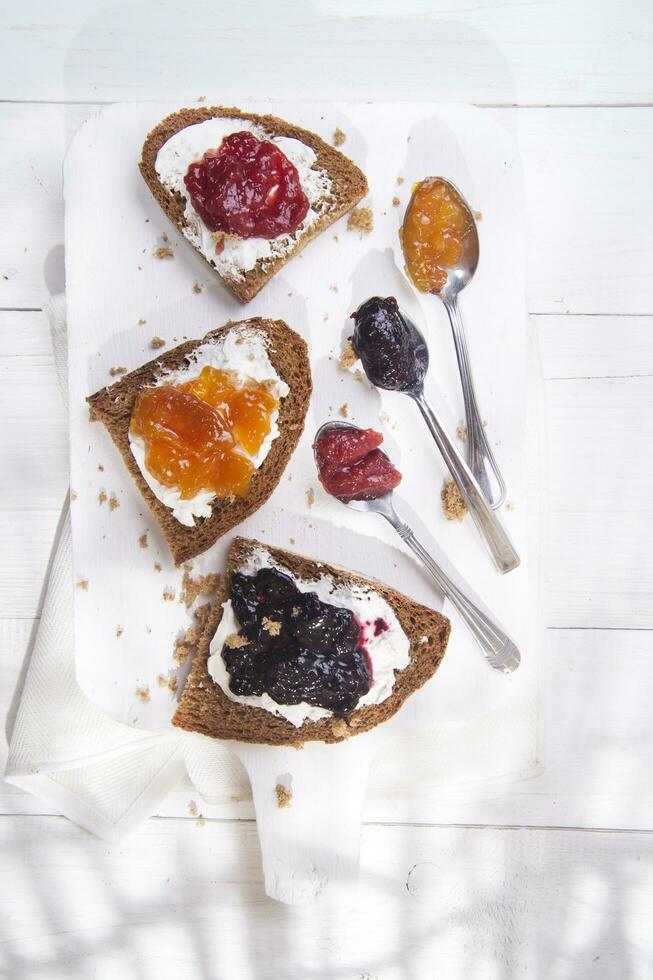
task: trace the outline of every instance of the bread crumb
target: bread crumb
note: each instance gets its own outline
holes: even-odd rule
[[[310,509],[312,507],[315,501],[315,495],[313,487],[309,487],[306,492],[307,505]]]
[[[147,322],[147,320],[143,318],[141,318],[138,320],[138,324],[141,325],[145,325]]]
[[[480,221],[483,220],[483,214],[480,210],[476,210],[472,212],[476,221]]]
[[[290,537],[289,539],[289,543],[292,545],[294,545],[296,542],[294,537]]]
[[[148,532],[146,531],[138,538],[139,545],[142,549],[146,549],[149,547],[148,536]]]
[[[190,816],[197,817],[198,815],[198,809],[197,804],[194,800],[190,800],[188,807],[188,811]]]
[[[355,380],[361,382],[363,382],[365,377],[364,373],[359,369],[356,369],[353,375]]]
[[[196,294],[201,294],[203,291],[203,287],[200,283],[196,282],[194,282],[192,288],[192,292]]]
[[[400,198],[396,195],[392,197],[392,204],[395,208],[399,206],[401,202]]]
[[[206,603],[199,606],[194,610],[193,614],[195,618],[198,622],[201,628],[204,625],[210,613],[211,609],[211,603]]]
[[[339,365],[342,370],[349,370],[356,362],[358,358],[353,346],[351,338],[348,338],[343,345],[339,360]]]
[[[335,242],[339,242],[339,236],[336,234],[333,235],[333,239]]]
[[[171,671],[166,678],[163,674],[158,674],[157,681],[159,687],[165,687],[169,690],[171,694],[175,694],[178,689],[178,680],[176,674]]]
[[[115,366],[110,368],[109,373],[113,377],[127,373],[127,368],[123,366]]]
[[[277,636],[280,634],[282,626],[281,622],[279,622],[272,620],[267,617],[263,617],[261,623],[264,629],[272,636]]]
[[[70,493],[70,497],[71,501],[75,501],[77,498],[77,493],[73,491]]]
[[[329,286],[330,291],[337,294],[339,292],[339,288],[337,284],[335,283],[334,283]]]
[[[346,737],[348,733],[348,727],[346,723],[343,719],[336,719],[332,724],[332,733],[338,737]]]
[[[83,589],[81,590],[85,591],[88,591],[89,585],[89,581],[86,579],[81,579],[76,582],[77,588]]]
[[[390,420],[390,416],[385,412],[384,412],[379,415],[379,421],[383,424],[387,424]]]
[[[153,251],[152,255],[156,258],[161,260],[168,259],[173,259],[174,255],[173,250],[168,246],[159,246]]]
[[[458,439],[462,442],[466,442],[467,436],[467,427],[461,425],[456,428],[456,434]]]
[[[102,506],[106,501],[107,501],[108,497],[105,491],[101,490],[98,495],[98,505]]]
[[[396,181],[397,185],[400,186],[404,183],[405,178],[402,176],[397,176]]]
[[[323,322],[325,322],[329,320],[329,313],[324,313],[323,318]]]
[[[206,821],[202,814],[200,813],[195,821],[195,826],[199,828],[203,827],[206,825]]]
[[[160,563],[154,563],[154,567],[153,565],[155,571],[160,573],[162,571],[162,567]]]
[[[514,502],[510,501],[508,501],[505,505],[505,509],[508,511],[513,511],[515,510],[515,506]]]
[[[206,97],[207,96],[203,95],[199,97],[198,98],[197,102],[202,102],[206,101]]]
[[[343,403],[338,410],[341,417],[346,418],[348,417],[348,407],[347,403]]]
[[[117,638],[121,637],[122,636],[124,631],[122,627],[118,626],[116,629],[116,633],[115,634]]]
[[[141,687],[137,687],[134,692],[135,696],[141,703],[145,704],[150,702],[151,696],[149,687],[145,685]]]
[[[249,644],[246,638],[237,633],[232,633],[225,638],[225,645],[230,649],[239,649]],[[265,619],[263,622],[265,628]]]
[[[220,575],[216,573],[192,577],[189,571],[185,569],[182,581],[182,587],[180,599],[188,609],[200,595],[205,596],[210,595],[215,592],[218,587],[220,580]]]
[[[441,493],[442,507],[445,517],[450,521],[461,521],[467,512],[467,507],[458,487],[454,480],[450,479],[444,481]]]
[[[98,471],[103,472],[104,472],[104,467],[102,464],[98,464],[98,468],[97,466]]]
[[[175,590],[168,588],[163,590],[162,596],[164,601],[169,602],[173,602],[175,599]]]
[[[347,230],[354,231],[359,231],[361,235],[372,233],[374,225],[372,210],[368,207],[359,207],[354,209],[348,214],[347,226]]]
[[[181,638],[177,638],[174,642],[173,660],[181,666],[192,652],[192,648],[186,645]]]
[[[150,343],[150,347],[153,349],[158,349],[165,346],[166,342],[164,339],[158,336],[152,336]]]
[[[293,798],[293,794],[291,790],[287,789],[283,784],[277,782],[275,789],[276,799],[278,808],[282,809],[290,806]]]
[[[346,140],[346,135],[343,130],[336,126],[333,136],[333,145],[337,147],[343,145]]]
[[[120,506],[120,501],[114,496],[116,495],[111,495],[108,502],[109,510],[112,512]]]

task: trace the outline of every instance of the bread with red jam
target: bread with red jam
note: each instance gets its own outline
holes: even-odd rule
[[[395,715],[409,696],[430,679],[443,659],[450,633],[450,621],[443,615],[418,603],[383,584],[348,571],[252,540],[236,537],[232,543],[219,594],[208,618],[173,722],[174,726],[215,738],[255,743],[298,746],[307,741],[337,742],[366,731]],[[356,590],[364,597],[370,594],[391,613],[403,636],[404,654],[402,669],[395,669],[390,693],[375,703],[356,703],[357,692],[366,690],[359,685],[360,659],[355,657],[367,643],[360,615],[353,617],[358,627],[348,649],[340,649],[332,624],[324,619],[324,610],[332,601],[336,625],[351,627],[342,616],[342,595]],[[302,683],[310,683],[311,704],[333,705],[333,711],[321,711],[321,717],[293,721],[276,713],[276,705],[292,704],[301,709]],[[250,698],[248,704],[234,699],[234,695],[262,692],[260,676],[265,676],[265,692],[273,696],[267,707],[251,704],[262,698]],[[279,585],[251,577],[253,568],[269,572],[269,564],[281,576]],[[317,580],[327,581],[325,605],[312,590]],[[328,686],[326,701],[316,697],[315,678]],[[341,675],[330,676],[324,662],[332,655]],[[305,589],[298,600],[283,576]],[[216,681],[216,667],[208,662],[220,657],[229,672],[222,669]],[[373,634],[388,625],[374,620]],[[375,656],[370,657],[370,678],[375,669]],[[227,679],[232,697],[222,688]],[[350,673],[341,671],[347,663],[351,664]],[[261,657],[267,657],[267,663],[261,669]],[[268,603],[257,611],[256,602]]]
[[[369,192],[366,177],[353,162],[314,133],[272,115],[249,113],[236,108],[201,107],[182,109],[164,118],[146,137],[139,166],[141,174],[162,210],[238,299],[246,304],[304,246],[357,204]]]

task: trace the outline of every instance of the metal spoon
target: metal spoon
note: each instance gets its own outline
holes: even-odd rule
[[[447,179],[439,177],[435,179],[446,184],[458,199],[460,204],[468,213],[470,230],[457,266],[448,269],[447,281],[435,295],[442,301],[449,317],[461,380],[463,394],[467,433],[466,443],[468,465],[491,506],[494,510],[502,505],[506,497],[506,485],[490,446],[482,423],[474,386],[466,334],[458,303],[458,295],[472,279],[477,267],[479,258],[479,244],[478,231],[472,210],[459,190]],[[490,483],[490,473],[494,475],[495,487]]]
[[[340,501],[355,510],[378,513],[389,522],[401,538],[424,565],[442,592],[456,608],[475,639],[490,666],[505,673],[510,673],[518,667],[521,659],[518,648],[503,628],[434,542],[430,546],[436,551],[437,561],[418,540],[410,527],[396,512],[393,501],[393,491],[372,500],[358,500]],[[323,430],[333,427],[351,429],[355,427],[347,423],[334,421],[323,424],[316,434],[316,444]]]
[[[456,484],[499,572],[503,575],[520,565],[520,558],[498,516],[492,509],[470,469],[465,462],[436,414],[425,397],[423,379],[428,368],[428,349],[422,333],[402,309],[398,311],[409,331],[413,330],[423,347],[421,365],[423,370],[420,377],[412,387],[396,388],[391,389],[410,396],[417,404]],[[372,383],[382,387],[379,379],[369,378]],[[365,361],[361,359],[365,370]]]

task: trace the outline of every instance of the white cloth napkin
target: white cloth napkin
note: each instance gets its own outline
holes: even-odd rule
[[[158,733],[134,729],[108,718],[80,689],[76,681],[73,635],[73,582],[70,520],[68,499],[64,506],[54,546],[54,557],[42,614],[11,738],[5,780],[34,794],[73,821],[107,841],[117,840],[156,810],[158,803],[171,789],[182,784],[186,771],[205,800],[220,799],[227,785],[232,793],[241,790],[246,779],[237,760],[220,744],[175,731]],[[65,403],[67,399],[67,365],[65,297],[57,296],[44,308],[51,327],[55,361]]]

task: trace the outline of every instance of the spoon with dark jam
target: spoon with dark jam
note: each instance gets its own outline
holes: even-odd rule
[[[452,603],[476,640],[490,666],[508,674],[520,665],[520,653],[514,642],[436,544],[432,542],[429,551],[421,544],[410,527],[398,514],[393,504],[393,491],[401,479],[401,474],[379,447],[382,441],[381,434],[371,429],[363,430],[349,423],[335,421],[326,423],[317,431],[313,448],[320,481],[327,492],[355,510],[374,512],[385,518],[428,571],[441,591]]]
[[[369,380],[377,387],[409,395],[417,404],[500,574],[506,573],[519,565],[520,559],[497,515],[493,511],[474,476],[424,395],[424,379],[428,369],[429,357],[425,340],[415,324],[401,311],[395,298],[372,297],[361,305],[352,316],[356,324],[351,342]]]

